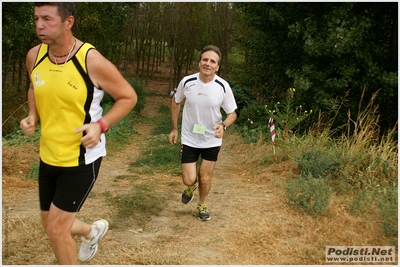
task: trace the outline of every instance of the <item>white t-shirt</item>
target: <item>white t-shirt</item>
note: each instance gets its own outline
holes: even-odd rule
[[[216,75],[212,81],[204,84],[199,77],[199,72],[185,77],[179,83],[175,96],[175,102],[179,103],[186,99],[183,110],[181,132],[181,143],[188,146],[198,148],[208,148],[222,146],[222,138],[215,138],[215,130],[212,129],[215,124],[222,123],[221,107],[227,114],[231,113],[237,109],[237,105],[231,88],[225,80]],[[201,127],[205,127],[205,133],[193,133],[196,124]]]

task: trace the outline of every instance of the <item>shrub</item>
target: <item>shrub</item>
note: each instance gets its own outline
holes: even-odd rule
[[[308,174],[307,176],[301,176],[294,180],[286,182],[286,195],[288,198],[290,203],[294,205],[298,208],[307,213],[311,215],[320,215],[325,214],[329,206],[332,189],[326,185],[323,179],[314,178],[312,175]]]
[[[359,190],[355,195],[354,199],[352,199],[347,209],[352,215],[365,217],[372,216],[376,211],[375,195],[374,193],[364,189],[365,190]]]
[[[397,238],[398,234],[398,186],[394,187],[388,187],[388,189],[378,195],[378,200],[377,200],[381,218],[382,220],[382,227],[384,231],[385,236],[392,238]]]
[[[333,152],[329,151],[325,151],[321,148],[317,147],[312,147],[307,151],[303,151],[295,157],[296,161],[301,173],[305,175],[309,174],[314,177],[322,177],[330,179],[339,175],[340,171],[340,163],[336,156],[335,156]]]
[[[231,80],[227,80],[230,85],[232,89],[238,108],[236,112],[240,118],[241,112],[245,107],[247,107],[252,106],[255,102],[255,97],[253,93],[249,89],[245,87],[235,83]]]
[[[37,180],[39,176],[39,163],[35,162],[36,163],[31,163],[30,166],[28,174],[25,177],[26,179],[31,180]]]
[[[283,101],[283,103],[277,102],[271,106],[265,105],[265,109],[268,114],[268,116],[274,119],[279,127],[283,130],[283,139],[287,140],[289,133],[293,133],[296,127],[302,122],[307,119],[307,118],[312,112],[312,110],[308,111],[303,109],[302,105],[296,106],[294,96],[295,88],[289,88],[286,97]]]
[[[262,136],[266,137],[270,135],[269,133],[268,120],[269,118],[266,113],[262,105],[258,103],[254,103],[250,105],[245,107],[244,107],[240,114],[242,114],[238,118],[237,122],[235,123],[241,127],[242,133],[246,142],[257,142]]]
[[[146,99],[144,90],[142,85],[139,80],[134,79],[130,79],[129,81],[128,79],[129,84],[133,87],[137,95],[137,102],[134,108],[133,107],[133,112],[138,115],[144,107],[146,103]],[[109,94],[105,93],[102,101],[102,105],[105,107],[111,107],[112,105],[115,101],[114,100]],[[104,113],[109,109],[105,108]]]
[[[264,126],[261,125],[255,128],[245,125],[242,129],[243,133],[242,132],[244,140],[249,143],[253,143],[258,142],[261,138],[261,140],[265,140],[268,135],[269,137],[269,133],[267,134],[268,127],[266,125]]]

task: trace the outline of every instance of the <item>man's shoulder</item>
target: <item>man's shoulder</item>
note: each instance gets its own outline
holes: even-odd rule
[[[90,52],[88,51],[94,50],[92,51],[96,50],[96,47],[93,45],[89,43],[83,42],[79,49],[79,51],[83,51],[85,53]]]
[[[196,78],[198,77],[199,73],[194,73],[189,75],[188,75],[183,78],[182,80],[187,80],[191,79]]]
[[[182,80],[182,84],[184,85],[188,82],[194,81],[198,80],[198,73],[195,73],[184,77]]]
[[[36,56],[38,52],[42,45],[43,44],[39,44],[33,47],[28,51],[27,55],[31,55],[29,54],[33,55],[34,54]]]
[[[218,81],[226,84],[229,84],[225,79],[217,75],[215,75],[214,80],[214,81]]]
[[[226,94],[226,89],[231,90],[230,84],[224,79],[219,76],[216,75],[214,79],[214,82],[223,88],[223,89]]]

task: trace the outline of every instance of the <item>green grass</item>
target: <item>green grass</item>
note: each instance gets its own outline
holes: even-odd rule
[[[144,183],[142,184],[135,184],[130,192],[113,196],[109,192],[105,192],[104,195],[108,204],[114,207],[114,211],[115,215],[112,217],[114,221],[113,223],[121,226],[122,227],[130,227],[130,220],[133,220],[140,228],[145,228],[147,223],[153,216],[157,216],[163,209],[164,203],[166,199],[165,194],[158,194],[155,192],[153,183]]]
[[[25,135],[19,127],[15,126],[13,130],[2,138],[2,145],[5,146],[16,146],[24,144],[39,144],[40,138],[40,126],[38,126],[34,135],[33,136],[29,136]]]
[[[159,116],[157,116],[153,118],[154,125],[155,125],[152,131],[152,135],[157,135],[168,134],[171,130],[171,125],[170,110],[168,106],[164,105],[161,105],[159,109],[159,114],[162,114]],[[179,125],[180,121],[178,121]]]
[[[180,161],[180,145],[178,144],[172,146],[168,141],[168,137],[171,127],[169,107],[162,105],[159,109],[159,115],[149,119],[154,126],[150,136],[145,140],[150,144],[146,150],[142,150],[138,159],[130,164],[129,170],[133,172],[150,175],[153,175],[160,172],[175,175],[179,175],[181,170]]]
[[[129,169],[130,171],[149,175],[153,175],[160,172],[166,173],[165,172],[176,175],[180,174],[180,146],[177,144],[173,146],[168,143],[166,135],[157,135],[149,138],[149,142],[151,143],[147,150],[141,151],[140,156],[136,161],[131,163]]]
[[[36,180],[38,179],[39,171],[39,163],[35,162],[36,163],[31,163],[30,165],[30,169],[28,174],[27,174],[25,178],[29,180]]]

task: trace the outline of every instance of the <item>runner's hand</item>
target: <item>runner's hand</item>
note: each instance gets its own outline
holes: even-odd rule
[[[174,129],[173,129],[168,136],[169,142],[172,146],[173,145],[177,143],[178,135],[178,130]]]
[[[96,123],[91,123],[93,124],[85,124],[77,129],[76,128],[75,133],[79,133],[83,132],[87,133],[83,136],[82,135],[81,141],[82,145],[86,148],[92,148],[96,147],[100,140],[101,131],[101,127],[100,124]]]

